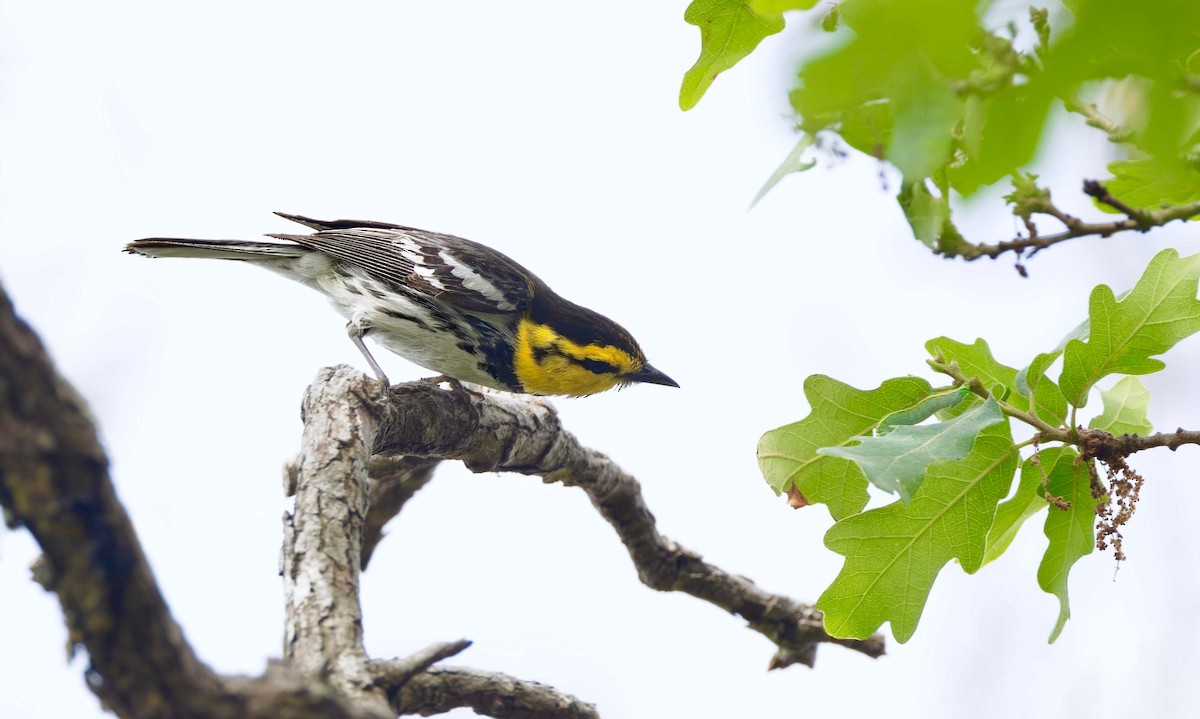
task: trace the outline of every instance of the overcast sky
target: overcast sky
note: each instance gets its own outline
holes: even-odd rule
[[[822,372],[867,389],[892,376],[922,372],[925,340],[944,334],[968,343],[983,332],[999,359],[1020,366],[1084,319],[1088,290],[1099,281],[1124,291],[1161,246],[1196,250],[1194,229],[1064,244],[1037,257],[1023,281],[1008,260],[967,265],[936,259],[912,239],[875,162],[856,157],[785,180],[752,212],[748,202],[793,143],[785,95],[803,28],[793,27],[718,81],[694,112],[678,111],[678,83],[699,49],[698,30],[682,22],[684,3],[113,2],[0,3],[0,280],[93,407],[117,484],[174,613],[202,658],[222,672],[258,673],[281,646],[281,467],[298,449],[300,395],[322,365],[363,362],[321,296],[256,268],[218,262],[146,260],[118,252],[127,240],[152,235],[241,238],[296,229],[270,211],[392,221],[473,238],[513,256],[566,296],[621,321],[681,389],[647,386],[557,404],[567,428],[638,476],[663,532],[725,569],[802,600],[814,601],[842,564],[820,541],[831,521],[823,508],[792,512],[767,489],[754,463],[762,431],[804,417],[803,377]],[[1185,715],[1196,710],[1194,641],[1200,631],[1193,511],[1196,448],[1136,457],[1148,481],[1125,543],[1130,559],[1116,573],[1111,557],[1089,556],[1071,574],[1072,619],[1056,646],[1046,645],[1058,604],[1035,585],[1044,538],[1032,522],[1004,558],[969,578],[951,563],[938,579],[915,637],[876,662],[835,646],[821,648],[816,668],[765,672],[774,646],[722,611],[684,595],[655,593],[640,584],[620,542],[580,492],[521,476],[470,473],[448,464],[393,524],[363,581],[367,649],[382,658],[465,636],[476,644],[454,662],[543,681],[597,704],[604,718],[823,716],[956,717]],[[27,578],[36,549],[27,532],[0,530],[0,718],[101,717],[82,680],[84,658],[69,663],[58,602]],[[1090,213],[1076,187],[1109,159],[1105,143],[1065,124],[1042,168],[1062,206]],[[1155,427],[1198,426],[1195,342],[1167,355],[1167,371],[1149,378]],[[1015,230],[994,192],[962,226],[973,239],[1004,240]],[[375,353],[395,382],[429,374],[381,351]]]

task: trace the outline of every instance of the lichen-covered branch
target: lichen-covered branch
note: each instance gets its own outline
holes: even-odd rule
[[[1173,451],[1184,445],[1200,445],[1200,431],[1191,431],[1180,428],[1171,433],[1157,433],[1145,436],[1133,435],[1125,435],[1115,436],[1103,430],[1096,429],[1080,428],[1078,432],[1078,444],[1086,456],[1104,460],[1116,457],[1126,457],[1140,451],[1162,447],[1167,447]]]
[[[108,473],[108,463],[84,401],[57,372],[35,333],[16,316],[7,295],[0,289],[0,501],[11,526],[27,528],[45,553],[38,564],[37,579],[59,598],[73,643],[88,651],[87,684],[107,709],[123,719],[244,719],[367,717],[325,686],[278,665],[258,679],[219,677],[198,659],[169,612],[128,517],[116,494]]]
[[[389,714],[386,694],[374,684],[363,642],[359,586],[363,534],[368,506],[367,476],[376,424],[369,407],[385,401],[383,392],[377,383],[362,382],[346,373],[323,372],[320,380],[310,385],[303,401],[304,430],[301,454],[287,474],[295,480],[295,511],[285,516],[281,574],[284,580],[285,610],[284,662],[306,675],[322,677],[358,705],[382,716]]]
[[[462,460],[475,472],[507,471],[538,475],[583,489],[626,546],[643,583],[657,590],[685,592],[745,618],[751,628],[770,638],[780,648],[771,662],[773,669],[796,663],[812,665],[818,643],[837,643],[876,658],[885,651],[879,635],[866,640],[833,639],[824,631],[821,612],[787,597],[765,591],[746,578],[724,571],[659,533],[654,518],[644,502],[638,481],[600,453],[582,446],[575,437],[563,429],[552,406],[544,400],[505,393],[448,391],[426,383],[412,383],[392,388],[390,404],[378,410],[380,424],[375,452]],[[355,374],[345,367],[336,374]]]

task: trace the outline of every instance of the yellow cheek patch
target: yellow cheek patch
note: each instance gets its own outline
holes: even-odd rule
[[[620,383],[620,376],[640,370],[640,363],[626,352],[609,345],[580,345],[560,335],[548,326],[522,319],[518,327],[514,366],[515,372],[525,391],[533,394],[584,396],[604,391]],[[594,372],[579,363],[588,360],[605,363],[615,368],[616,372]]]

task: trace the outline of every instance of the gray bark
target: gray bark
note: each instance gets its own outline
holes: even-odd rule
[[[385,389],[346,366],[323,370],[305,394],[303,450],[284,475],[287,492],[295,495],[295,511],[285,517],[281,565],[287,605],[283,657],[258,678],[216,675],[195,654],[169,612],[109,476],[107,461],[84,401],[57,373],[35,333],[17,317],[0,287],[0,500],[9,526],[28,528],[44,552],[34,576],[59,598],[74,643],[89,652],[88,685],[106,707],[124,719],[191,718],[376,718],[408,713],[437,714],[462,706],[495,717],[557,719],[596,718],[596,708],[554,688],[492,672],[434,665],[469,645],[465,640],[436,645],[401,660],[372,660],[364,651],[358,575],[383,535],[382,528],[428,480],[440,459],[459,459],[474,471],[515,471],[582,488],[624,543],[643,583],[657,590],[685,592],[740,616],[777,646],[770,668],[813,663],[819,643],[836,642],[872,657],[883,654],[882,638],[847,642],[826,635],[817,610],[717,568],[659,533],[634,478],[562,429],[552,406],[540,399],[503,393],[479,393],[418,382]]]

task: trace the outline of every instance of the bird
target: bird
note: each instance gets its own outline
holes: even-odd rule
[[[599,313],[562,298],[533,273],[500,252],[462,237],[377,221],[340,220],[326,221],[277,212],[278,216],[310,228],[311,234],[267,234],[279,242],[152,237],[128,242],[123,251],[148,257],[210,258],[239,261],[269,269],[324,294],[347,322],[346,331],[384,387],[391,384],[363,340],[367,338],[416,364],[449,379],[517,393],[581,397],[637,383],[679,387],[669,376],[650,365],[636,340],[623,327]]]

